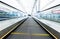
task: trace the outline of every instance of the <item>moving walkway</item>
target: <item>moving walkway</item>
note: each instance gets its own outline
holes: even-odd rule
[[[47,31],[42,28],[41,25],[40,25],[35,21],[34,20],[32,17],[29,17],[25,22],[20,25],[18,26],[20,27],[18,27],[8,35],[3,39],[54,39],[54,37],[50,35]]]
[[[12,33],[5,38],[7,39],[53,39],[53,37],[47,32],[39,25],[30,17],[31,18],[29,18],[22,24],[16,29],[12,32],[10,32]]]

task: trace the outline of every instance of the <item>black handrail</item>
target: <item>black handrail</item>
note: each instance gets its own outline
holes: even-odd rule
[[[10,7],[15,9],[24,13],[24,12],[8,4],[4,2],[0,1],[0,3],[4,4]]]
[[[49,10],[54,8],[60,6],[60,4],[59,4],[57,5],[56,5],[47,9],[41,11],[41,12]]]

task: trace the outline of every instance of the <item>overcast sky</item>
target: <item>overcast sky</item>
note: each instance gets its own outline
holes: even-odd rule
[[[2,1],[9,4],[10,5],[15,7],[23,11],[31,14],[32,8],[35,1],[36,0],[0,0]],[[40,0],[40,10],[43,10],[48,8],[52,6],[54,6],[58,4],[60,4],[60,0]],[[38,1],[39,0],[37,0],[37,1]],[[51,2],[53,3],[50,3]]]

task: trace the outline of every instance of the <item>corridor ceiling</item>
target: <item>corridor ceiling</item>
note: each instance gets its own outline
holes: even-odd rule
[[[29,13],[30,15],[34,4],[34,3],[36,0],[1,0],[2,1],[18,9],[21,9],[19,10]],[[60,4],[60,0],[40,0],[40,4],[40,11],[44,10],[53,6]],[[39,1],[39,0],[38,0],[36,1]],[[39,2],[37,2],[37,3],[38,3]]]

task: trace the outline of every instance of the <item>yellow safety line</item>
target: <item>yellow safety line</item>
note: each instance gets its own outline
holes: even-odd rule
[[[29,35],[29,33],[25,33],[19,32],[13,32],[10,34],[18,34]]]
[[[31,34],[34,36],[49,36],[49,34]]]
[[[56,36],[46,28],[42,25],[43,28],[50,34],[56,39],[58,39],[58,37]],[[41,24],[40,23],[40,25],[41,25]]]
[[[0,38],[1,39],[2,39],[7,35],[19,25],[20,24],[17,25],[4,35]]]
[[[19,34],[17,35],[21,34],[22,35],[27,35],[38,36],[49,36],[49,34],[35,34],[37,33],[33,34],[26,33],[20,32],[12,32],[11,34],[15,35]]]
[[[51,34],[55,39],[59,39],[57,37],[46,28],[43,26],[42,26],[45,30]]]

